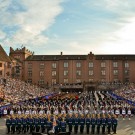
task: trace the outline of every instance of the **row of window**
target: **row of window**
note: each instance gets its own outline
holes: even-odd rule
[[[63,64],[64,68],[68,68],[69,67],[69,63],[68,62],[64,62],[64,66]],[[89,62],[89,68],[93,68],[94,67],[94,63],[93,62]],[[81,63],[79,62],[77,62],[76,65],[77,68],[80,68],[81,67]],[[113,62],[113,67],[118,67],[118,62]],[[101,67],[106,67],[106,63],[105,62],[101,62]],[[45,66],[45,64],[44,63],[40,63],[40,68],[44,68]],[[56,68],[57,66],[57,64],[56,63],[52,63],[52,68]],[[129,67],[129,63],[126,62],[125,64],[125,68],[128,68]],[[32,64],[30,62],[28,65],[28,68],[32,68]]]
[[[32,71],[30,69],[28,72],[28,76],[31,77],[32,77]],[[79,77],[81,75],[81,71],[79,70],[77,70],[76,73]],[[39,74],[41,77],[44,76],[44,71],[40,71]],[[56,71],[52,71],[52,76],[56,76],[56,74],[57,76]],[[68,70],[64,71],[64,76],[67,76],[68,74]]]
[[[41,79],[37,82],[40,84],[44,84],[45,83],[43,79]],[[56,84],[57,83],[56,79],[52,79],[52,84]],[[69,83],[69,80],[67,79],[62,80],[65,82],[63,83]],[[81,82],[81,79],[76,79],[77,84],[78,83]],[[28,79],[28,83],[32,83],[32,79]],[[91,79],[90,79],[91,81],[93,80]]]
[[[76,73],[77,76],[81,76],[82,72],[79,70],[77,70]],[[94,75],[94,71],[93,70],[89,70],[89,75],[92,76]],[[64,71],[64,76],[68,76],[69,71],[67,70]],[[106,75],[106,70],[101,70],[101,75]],[[118,70],[113,70],[113,75],[118,75]],[[40,71],[39,74],[42,78],[44,75],[44,71]],[[57,74],[57,72],[56,71],[52,71],[52,76],[56,76]],[[31,77],[32,75],[32,71],[28,71],[28,76]],[[129,75],[129,70],[125,70],[125,75]]]
[[[45,82],[43,79],[40,79],[38,82],[38,84],[42,85],[46,83]],[[56,79],[52,79],[52,84],[56,84],[57,82],[57,80]],[[64,84],[65,83],[69,83],[69,79],[63,79]],[[79,83],[83,81],[80,79],[76,79],[76,83]],[[100,80],[103,82],[105,82],[107,80],[104,78]],[[32,83],[32,79],[28,79],[28,83]],[[89,78],[89,82],[91,82],[95,80],[91,78],[90,80]],[[114,78],[114,81],[118,81],[118,78]]]

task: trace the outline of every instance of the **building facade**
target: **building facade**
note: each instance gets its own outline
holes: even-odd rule
[[[3,49],[1,45],[0,46],[0,78],[3,78],[9,76],[11,73],[11,64],[10,66],[11,62],[11,61],[9,57],[6,53],[4,49]]]
[[[10,52],[9,56],[12,62],[12,68],[11,74],[16,73],[16,75],[11,77],[13,77],[17,76],[18,78],[30,83],[42,85],[63,84],[68,84],[84,82],[95,82],[100,81],[105,82],[103,81],[110,82],[116,81],[125,82],[135,82],[135,55],[96,55],[91,52],[89,54],[85,55],[63,55],[62,51],[59,55],[34,55],[34,53],[28,50],[24,47],[23,48],[14,50],[14,49],[10,47]]]
[[[25,76],[23,75],[25,75],[25,71],[24,66],[25,68],[24,64],[25,66],[25,61],[29,56],[33,55],[33,52],[32,52],[27,49],[26,48],[26,47],[21,48],[17,48],[15,51],[12,47],[10,47],[10,51],[9,56],[12,62],[11,65],[12,65],[12,69],[11,73],[12,72],[11,76],[14,78],[21,79],[21,80],[25,80]]]
[[[95,55],[91,52],[87,55],[63,55],[62,53],[59,55],[32,55],[28,57],[25,61],[25,67],[24,65],[25,73],[25,81],[31,82],[37,84],[54,84],[75,83],[97,81],[102,81],[111,82],[115,81],[126,82],[135,82],[135,69],[134,71],[135,63],[135,55]]]

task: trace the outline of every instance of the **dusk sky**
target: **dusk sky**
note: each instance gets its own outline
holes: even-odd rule
[[[65,54],[87,54],[91,51],[96,54],[135,54],[135,0],[0,0],[0,44],[3,46],[7,53],[9,53],[9,48],[11,45],[14,49],[21,48],[22,45],[25,46],[36,54],[60,54],[61,50]]]

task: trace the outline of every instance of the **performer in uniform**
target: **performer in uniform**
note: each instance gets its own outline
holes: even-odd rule
[[[6,120],[7,132],[7,133],[11,133],[10,132],[11,120],[9,115],[8,118]]]
[[[22,130],[24,134],[26,133],[27,121],[27,117],[25,115],[22,120]]]
[[[40,125],[40,118],[39,120],[38,115],[36,115],[34,121],[35,129],[36,127],[36,132],[39,132],[40,128],[39,123]]]
[[[129,107],[127,112],[128,114],[129,120],[131,120],[131,114],[132,116],[131,109]]]
[[[82,113],[80,120],[79,124],[80,122],[80,132],[82,135],[84,130],[85,120],[84,115]]]
[[[96,121],[95,116],[96,115],[92,114],[91,123],[92,127],[90,128],[92,128],[91,133],[94,134],[95,133],[95,129]]]
[[[65,117],[62,117],[62,121],[60,123],[60,131],[62,132],[66,132],[66,124]]]
[[[40,119],[41,131],[43,134],[45,131],[45,119],[43,115],[42,115]]]
[[[53,128],[53,124],[50,118],[50,116],[48,117],[47,126],[47,135],[52,128]]]
[[[100,134],[100,130],[101,122],[100,114],[98,114],[96,122],[97,128],[97,134]]]
[[[116,133],[116,131],[118,122],[115,115],[114,114],[112,122],[113,127],[113,131],[115,135]]]
[[[121,111],[117,108],[116,107],[115,114],[117,118],[118,119],[120,112]]]
[[[17,126],[18,134],[20,134],[21,130],[22,121],[21,116],[18,116],[17,122]]]
[[[32,115],[30,115],[29,121],[30,133],[32,133],[33,132],[34,120],[32,117]]]
[[[105,134],[105,132],[106,120],[105,115],[103,113],[103,117],[101,121],[102,129],[102,134]]]
[[[16,120],[14,115],[10,116],[12,117],[11,120],[11,131],[14,135],[15,132],[15,129],[17,121]]]
[[[122,111],[123,120],[125,120],[126,111],[124,107],[123,106]]]
[[[108,114],[107,123],[108,134],[110,134],[111,130],[112,122],[111,116],[109,115]]]
[[[87,114],[86,119],[86,131],[88,135],[89,133],[89,132],[91,121],[90,116],[91,115]]]
[[[74,133],[77,134],[78,132],[79,121],[78,114],[75,114],[74,123]]]
[[[67,122],[69,127],[69,131],[71,134],[72,130],[73,122],[72,114],[69,114],[69,118],[67,118]]]

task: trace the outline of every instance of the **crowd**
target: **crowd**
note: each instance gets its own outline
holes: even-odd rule
[[[33,85],[20,80],[8,78],[6,78],[6,82],[1,82],[0,85],[0,98],[2,101],[0,102],[0,106],[6,105],[11,103],[15,103],[26,100],[31,99],[38,97],[44,96],[45,95],[51,93],[50,91],[44,88],[41,88],[36,85]]]
[[[34,131],[47,132],[54,127],[54,131],[55,133],[63,131],[67,131],[76,133],[77,132],[84,133],[84,132],[88,133],[90,132],[94,134],[97,133],[108,133],[112,132],[116,133],[117,125],[114,130],[114,124],[116,124],[119,117],[123,117],[123,121],[126,117],[130,120],[134,113],[134,110],[131,105],[129,105],[125,102],[120,100],[116,100],[111,97],[108,93],[103,93],[99,91],[92,91],[90,92],[84,92],[79,95],[74,95],[74,98],[69,98],[70,94],[59,94],[58,97],[55,97],[48,100],[43,98],[36,100],[33,99],[23,102],[23,104],[18,104],[5,108],[3,108],[2,113],[2,115],[9,115],[12,117],[8,119],[7,124],[8,132],[12,131],[13,134],[15,131],[19,133],[22,132],[30,132]],[[45,123],[42,127],[41,121],[42,117],[43,119],[47,118],[46,125]],[[63,122],[65,122],[65,126],[61,125],[62,120],[61,117],[64,118]],[[24,118],[26,120],[26,124],[22,124]],[[89,126],[87,126],[87,117],[89,120]],[[98,117],[100,119],[99,126],[97,123],[98,121]],[[39,125],[35,123],[37,122],[36,117],[38,120]],[[56,120],[54,126],[54,122],[54,116]],[[18,116],[19,117],[19,126],[18,124]],[[112,127],[108,129],[108,124],[110,124],[109,127]],[[114,118],[115,119],[115,123],[113,122]],[[26,127],[29,129],[25,130],[25,128]],[[78,122],[76,124],[76,118]],[[30,125],[30,121],[32,122]],[[62,128],[61,126],[63,126],[63,130]],[[75,97],[78,96],[78,98]],[[71,129],[74,128],[74,130]],[[108,121],[109,118],[109,123]],[[49,126],[48,124],[49,121]],[[9,128],[8,126],[9,123]]]
[[[72,94],[68,93],[61,93],[57,94],[51,98],[47,99],[43,96],[54,92],[52,92],[46,89],[41,88],[35,85],[32,85],[16,79],[7,78],[5,84],[1,83],[0,88],[0,93],[1,97],[0,106],[6,105],[7,104],[11,104],[8,106],[0,107],[0,117],[11,116],[6,120],[7,130],[8,128],[8,133],[12,132],[13,133],[17,132],[18,133],[22,132],[25,133],[27,132],[32,133],[33,131],[42,132],[49,132],[52,128],[55,134],[59,132],[65,132],[65,131],[77,133],[85,133],[89,134],[90,131],[93,134],[97,133],[100,134],[101,132],[110,134],[111,132],[116,133],[117,126],[119,117],[123,117],[123,120],[127,119],[131,119],[135,113],[135,108],[124,100],[115,99],[109,92],[97,91],[82,92]],[[114,93],[127,99],[134,100],[134,95],[135,90],[134,84],[129,84],[124,86],[120,89],[113,91]]]
[[[129,83],[131,84],[125,85],[120,89],[115,90],[114,92],[115,94],[124,98],[128,100],[130,100],[134,102],[135,102],[135,84],[133,83]]]
[[[113,100],[109,95],[103,94],[99,92],[91,92],[89,93],[83,93],[79,95],[78,99],[76,98],[75,98],[77,95],[73,95],[76,96],[73,98],[69,98],[70,94],[66,94],[61,95],[65,98],[56,98],[56,97],[49,100],[43,99],[35,100],[31,100],[27,101],[22,104],[18,104],[2,110],[4,116],[8,114],[12,117],[8,119],[7,119],[6,123],[8,131],[8,133],[10,132],[14,133],[15,131],[19,133],[24,131],[24,133],[28,132],[30,133],[34,131],[39,132],[49,132],[49,130],[53,129],[56,135],[59,132],[74,132],[76,135],[78,132],[83,133],[86,131],[87,135],[90,132],[94,134],[96,133],[100,133],[102,132],[103,134],[112,132],[116,133],[117,124],[117,120],[115,116],[115,108],[113,113],[110,109],[110,113],[108,110]],[[105,98],[111,98],[111,100],[107,102],[103,102]]]

